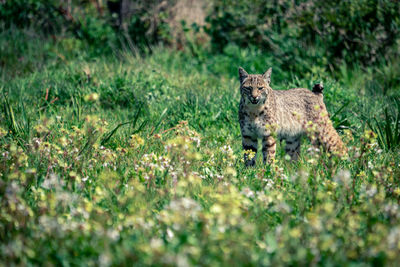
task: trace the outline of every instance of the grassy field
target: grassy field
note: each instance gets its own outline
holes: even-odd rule
[[[55,44],[49,41],[35,40],[28,42],[3,38],[2,53],[9,55],[0,80],[1,97],[0,130],[0,260],[3,264],[28,265],[127,265],[202,266],[317,265],[332,266],[397,265],[400,259],[400,167],[398,121],[400,106],[396,105],[400,88],[385,88],[384,79],[393,66],[376,69],[348,69],[344,65],[334,77],[322,68],[299,74],[283,72],[275,59],[253,49],[242,50],[231,45],[220,55],[196,55],[155,46],[151,54],[140,55],[133,52],[121,52],[114,55],[93,57],[71,39]],[[305,139],[299,162],[289,162],[279,146],[275,165],[263,165],[259,156],[256,168],[245,169],[242,160],[241,140],[237,116],[239,99],[238,66],[243,66],[251,73],[261,73],[272,65],[272,85],[275,90],[302,87],[310,88],[316,81],[323,81],[325,86],[325,100],[332,119],[349,149],[349,159],[330,158],[324,153],[313,149]],[[6,42],[13,42],[19,51],[15,54]]]

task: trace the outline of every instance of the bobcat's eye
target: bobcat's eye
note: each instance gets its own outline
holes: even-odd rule
[[[261,90],[259,91],[263,90],[263,87],[258,87],[258,90]]]

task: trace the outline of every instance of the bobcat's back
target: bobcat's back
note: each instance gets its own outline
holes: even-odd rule
[[[291,136],[305,133],[304,132],[304,124],[310,121],[315,122],[320,116],[322,112],[326,112],[326,108],[324,103],[322,94],[314,93],[307,89],[301,88],[294,88],[296,89],[284,90],[283,91],[277,90],[273,91],[276,103],[276,116],[278,128],[278,135],[287,136]]]

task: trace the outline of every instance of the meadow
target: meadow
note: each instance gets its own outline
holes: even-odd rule
[[[399,118],[400,114],[399,87],[389,87],[384,83],[396,64],[363,68],[340,66],[334,74],[323,68],[313,68],[301,74],[285,70],[274,56],[256,49],[229,45],[219,54],[204,52],[195,55],[189,50],[176,51],[158,44],[151,52],[123,49],[110,54],[92,56],[85,44],[73,38],[65,38],[55,42],[50,39],[30,38],[28,34],[16,29],[2,32],[1,47],[6,63],[2,68],[0,80],[1,98],[0,130],[0,260],[2,265],[114,266],[118,265],[189,266],[279,266],[283,265],[364,266],[397,265],[400,260],[400,193]],[[291,162],[284,154],[282,147],[278,147],[276,163],[264,166],[259,155],[255,168],[245,168],[242,159],[241,139],[238,121],[239,86],[237,70],[240,65],[251,73],[261,73],[272,66],[272,88],[281,90],[297,87],[311,88],[315,82],[324,81],[325,102],[333,122],[349,150],[348,158],[340,159],[313,148],[305,138],[299,162]],[[317,126],[310,124],[310,137]]]

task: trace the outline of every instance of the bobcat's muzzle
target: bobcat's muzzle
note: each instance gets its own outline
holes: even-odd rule
[[[260,101],[260,97],[255,97],[249,96],[249,99],[252,104],[258,104]]]

